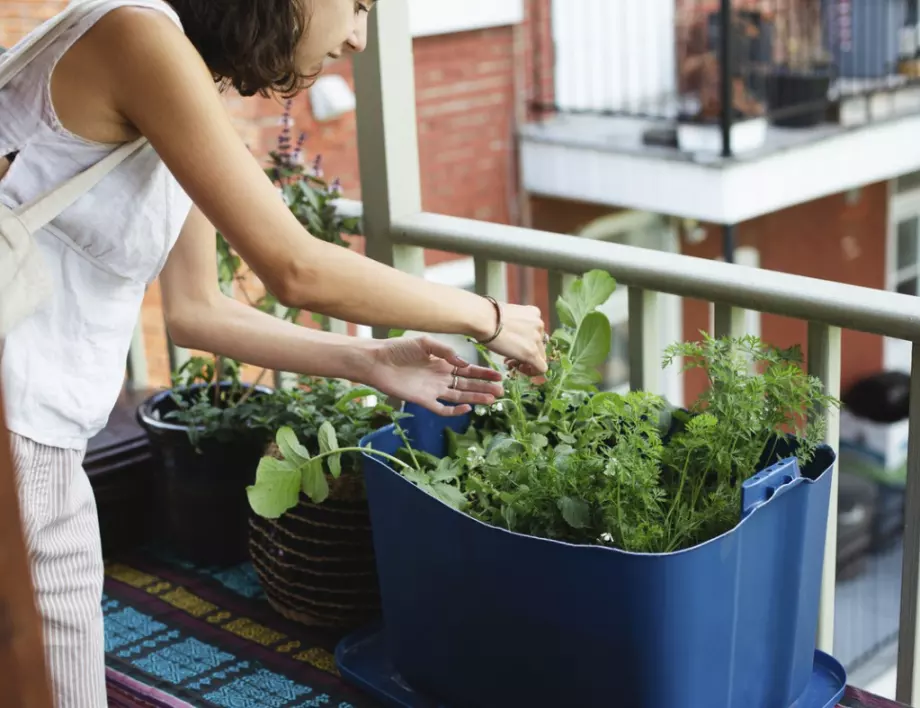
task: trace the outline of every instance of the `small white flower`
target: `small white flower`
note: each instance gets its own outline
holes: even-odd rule
[[[500,401],[493,404],[492,409],[493,412],[502,412],[503,410],[503,405],[501,401]]]
[[[482,405],[476,405],[474,409],[474,413],[478,416],[482,416],[486,415],[488,411],[486,407]]]
[[[603,542],[613,543],[613,538],[611,534],[609,532],[605,532],[601,534],[600,539]]]

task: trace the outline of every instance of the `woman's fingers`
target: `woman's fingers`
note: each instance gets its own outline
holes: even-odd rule
[[[472,366],[456,354],[450,346],[431,337],[424,336],[420,338],[420,342],[428,354],[443,359],[455,367],[460,368],[466,368]]]
[[[467,379],[476,379],[486,381],[499,382],[503,378],[501,373],[490,368],[474,365],[469,365],[464,367],[457,367],[454,374]]]
[[[455,417],[464,415],[472,411],[472,406],[466,405],[447,406],[442,404],[435,404],[440,407],[440,413],[438,410],[439,415],[446,417]]]
[[[478,380],[474,378],[466,378],[462,376],[458,376],[456,385],[453,385],[453,381],[449,382],[449,387],[453,386],[455,390],[470,392],[485,393],[489,394],[495,397],[501,397],[504,393],[504,388],[501,383],[495,382]]]
[[[496,398],[493,394],[486,393],[453,389],[448,389],[445,393],[440,396],[441,399],[453,403],[458,403],[474,405],[490,405],[494,403]]]

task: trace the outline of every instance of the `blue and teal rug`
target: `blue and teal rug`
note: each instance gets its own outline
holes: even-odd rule
[[[185,706],[227,708],[372,708],[378,705],[339,679],[332,654],[338,637],[289,622],[275,613],[264,599],[257,579],[249,564],[222,570],[198,568],[161,554],[148,552],[107,563],[104,600],[109,705],[118,708],[181,708]]]

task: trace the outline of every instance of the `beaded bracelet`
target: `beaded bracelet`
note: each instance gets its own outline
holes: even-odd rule
[[[483,345],[489,344],[499,337],[503,330],[503,323],[502,310],[500,305],[494,297],[490,296],[484,296],[494,307],[496,314],[496,320],[497,322],[495,332],[487,339],[478,342]]]

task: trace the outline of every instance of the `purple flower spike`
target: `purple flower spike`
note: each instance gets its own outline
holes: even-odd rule
[[[322,159],[322,155],[317,155],[314,160],[312,164],[312,173],[314,177],[321,178],[323,177]]]

